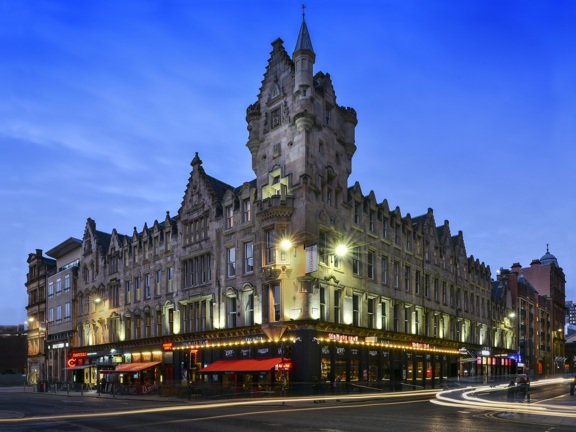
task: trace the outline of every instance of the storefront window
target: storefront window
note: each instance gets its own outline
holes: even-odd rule
[[[411,361],[407,362],[407,375],[406,379],[408,380],[412,380],[414,375],[413,374],[413,363],[414,362]]]
[[[383,351],[382,354],[382,361],[381,380],[384,381],[390,381],[391,371],[390,357],[390,353],[387,351]]]
[[[322,347],[321,370],[320,374],[321,374],[320,380],[325,382],[330,380],[331,365],[329,355],[329,348],[327,347]]]

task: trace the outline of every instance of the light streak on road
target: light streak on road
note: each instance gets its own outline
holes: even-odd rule
[[[197,403],[193,405],[186,405],[141,409],[78,414],[65,414],[19,418],[0,419],[0,424],[5,423],[20,423],[42,421],[67,420],[82,419],[105,418],[117,416],[132,416],[142,414],[175,412],[178,411],[189,411],[236,407],[242,406],[290,404],[307,402],[322,401],[332,401],[336,402],[349,401],[373,400],[376,399],[380,400],[406,398],[407,399],[417,397],[419,398],[426,397],[434,398],[440,390],[428,390],[426,391],[413,391],[397,393],[377,393],[352,395],[348,394],[342,395],[310,397],[255,399],[236,401]],[[318,407],[308,409],[326,409],[325,404],[322,408]],[[337,406],[342,409],[342,404]]]
[[[571,418],[576,418],[576,413],[573,406],[560,405],[556,405],[548,401],[544,406],[541,402],[524,402],[508,403],[500,401],[490,401],[482,398],[480,394],[498,391],[502,391],[507,388],[507,385],[499,385],[501,386],[484,387],[450,390],[439,392],[432,403],[444,406],[489,411],[504,412],[510,412],[545,416]],[[532,387],[569,382],[565,379],[550,379],[548,380],[542,380],[531,384]]]

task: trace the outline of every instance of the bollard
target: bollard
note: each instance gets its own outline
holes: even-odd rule
[[[570,385],[570,395],[573,396],[574,396],[575,392],[575,382],[572,382]]]

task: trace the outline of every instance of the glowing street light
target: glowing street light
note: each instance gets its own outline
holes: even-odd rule
[[[336,255],[340,257],[344,256],[347,254],[348,250],[347,246],[342,244],[340,244],[336,246],[335,251]]]
[[[293,246],[291,241],[288,239],[286,238],[281,240],[279,246],[281,250],[286,251],[290,250],[292,247]]]

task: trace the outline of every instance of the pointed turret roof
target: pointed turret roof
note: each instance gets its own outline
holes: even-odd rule
[[[310,36],[305,20],[305,15],[303,12],[303,18],[295,49],[294,48],[294,53],[305,50],[314,53]]]

